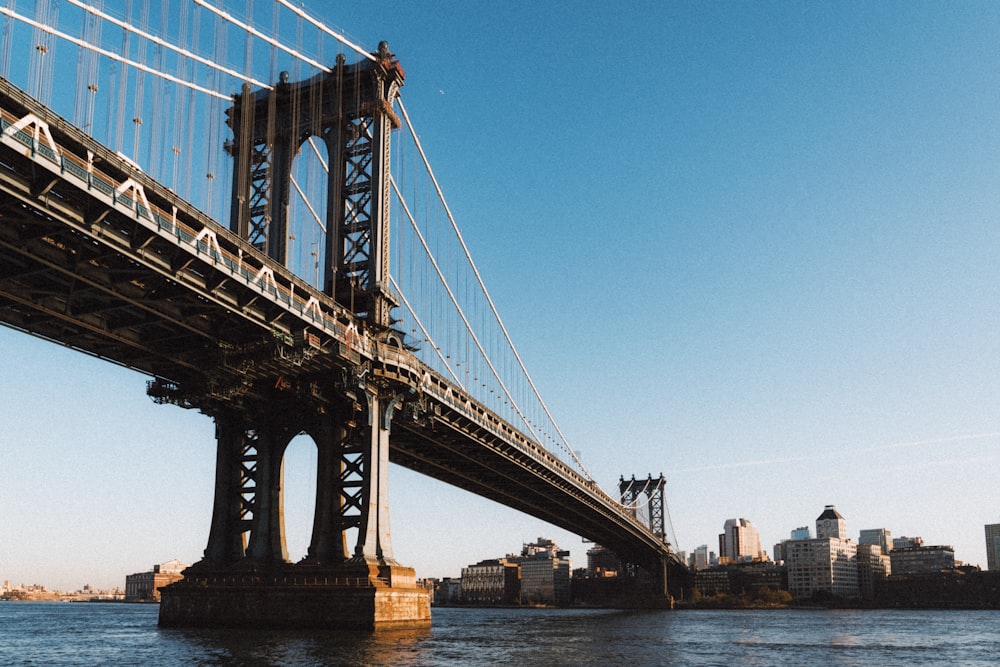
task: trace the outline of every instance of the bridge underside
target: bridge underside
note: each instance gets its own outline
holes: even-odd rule
[[[28,150],[12,149],[7,138],[0,152],[0,323],[136,370],[155,378],[150,394],[158,401],[198,409],[222,423],[237,414],[236,430],[259,432],[258,416],[292,405],[300,409],[273,440],[220,466],[217,474],[241,481],[218,486],[212,532],[205,559],[182,586],[168,589],[164,596],[165,624],[243,618],[239,624],[275,624],[300,612],[316,618],[318,625],[341,624],[361,608],[376,626],[395,623],[377,610],[396,607],[423,624],[426,594],[415,589],[413,571],[395,564],[388,542],[387,507],[381,507],[388,460],[535,516],[602,544],[625,560],[640,565],[661,582],[668,581],[669,549],[602,491],[446,380],[431,372],[397,343],[365,332],[328,297],[308,287],[242,239],[224,229],[66,123],[8,90],[2,98],[4,112],[18,118],[30,113],[45,119],[62,150],[71,151],[77,163],[97,165],[114,181],[141,183],[149,204],[185,222],[141,219],[138,202],[123,208],[122,197],[63,176]],[[331,452],[331,466],[317,479],[318,502],[311,561],[289,564],[282,549],[279,470],[284,447],[294,434],[314,428],[326,434],[312,439]],[[351,527],[368,536],[351,551],[334,536]],[[341,426],[352,430],[359,422],[369,427],[361,441],[330,434]],[[310,420],[336,412],[340,423],[317,426]],[[344,482],[347,469],[353,469],[360,481]],[[289,607],[296,594],[303,602],[301,611]],[[220,462],[226,438],[219,436]],[[270,609],[261,617],[253,608]]]

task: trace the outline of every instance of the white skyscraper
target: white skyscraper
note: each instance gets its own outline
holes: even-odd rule
[[[758,560],[763,558],[758,531],[749,520],[742,518],[737,519],[730,519],[725,522],[724,531],[719,537],[720,558],[727,558],[734,562],[750,560]]]

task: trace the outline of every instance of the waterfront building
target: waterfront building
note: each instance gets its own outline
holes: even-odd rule
[[[758,560],[763,560],[765,556],[761,549],[758,531],[750,521],[744,518],[730,519],[725,522],[723,532],[719,536],[719,557],[733,563]]]
[[[160,602],[160,588],[184,578],[182,572],[186,567],[180,560],[174,560],[152,566],[152,571],[131,574],[126,576],[125,601],[130,602]]]
[[[857,545],[846,537],[846,522],[832,505],[826,507],[816,521],[817,539],[791,540],[784,543],[784,554],[787,571],[789,592],[796,598],[812,597],[817,593],[824,592],[847,598],[859,597],[857,557]]]
[[[694,572],[694,588],[702,597],[714,597],[722,594],[745,595],[756,597],[763,589],[783,590],[787,588],[786,569],[766,560],[726,565],[718,565]]]
[[[1000,524],[990,524],[985,526],[987,561],[987,569],[990,571],[1000,571]]]
[[[520,599],[523,604],[543,604],[568,605],[570,601],[571,562],[568,551],[558,551],[554,553],[547,551],[538,551],[531,555],[523,558],[520,563],[521,571],[521,592]]]
[[[520,569],[518,565],[503,559],[488,559],[462,569],[461,578],[461,597],[466,604],[481,605],[516,604],[520,594]]]
[[[883,552],[881,545],[868,543],[857,544],[857,560],[859,593],[863,600],[875,600],[884,588],[886,580],[892,574],[891,557]]]
[[[601,578],[618,576],[622,566],[619,557],[613,552],[599,545],[596,545],[587,551],[587,565],[586,572],[587,576]]]
[[[698,570],[694,574],[694,587],[698,594],[705,597],[713,597],[719,595],[730,593],[730,578],[729,571],[727,566],[715,566]]]
[[[439,605],[450,605],[459,604],[462,600],[462,579],[450,577],[446,577],[438,581],[434,581],[432,591],[433,591],[432,604]]]
[[[893,541],[891,535],[891,531],[885,528],[880,528],[876,529],[865,529],[860,531],[859,545],[879,545],[882,555],[886,555],[893,549]]]
[[[930,573],[953,569],[955,565],[954,551],[951,546],[912,546],[914,547],[894,548],[890,553],[892,575],[906,575]]]

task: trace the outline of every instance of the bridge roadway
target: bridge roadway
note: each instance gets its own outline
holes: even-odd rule
[[[398,345],[379,344],[346,310],[164,187],[8,82],[0,78],[0,193],[0,323],[150,375],[150,394],[157,400],[194,408],[225,402],[265,380],[269,384],[321,374],[371,374],[399,387],[420,409],[403,410],[394,417],[390,439],[390,461],[550,522],[611,549],[627,561],[657,570],[672,558],[669,547],[606,493]],[[199,387],[197,401],[175,391],[180,387]]]

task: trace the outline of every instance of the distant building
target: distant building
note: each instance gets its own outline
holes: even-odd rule
[[[797,540],[812,539],[810,528],[806,526],[807,527],[799,527],[791,531],[790,539]]]
[[[923,537],[909,537],[903,536],[901,537],[892,539],[892,549],[899,549],[923,546]]]
[[[817,539],[791,540],[784,543],[785,563],[787,570],[789,592],[796,598],[812,597],[817,593],[824,592],[847,598],[859,597],[857,557],[857,545],[846,538],[846,522],[833,506],[827,506],[816,521]]]
[[[520,570],[517,564],[509,562],[505,559],[488,559],[462,569],[461,584],[461,596],[464,603],[477,605],[516,604],[520,594]]]
[[[858,587],[861,598],[865,600],[875,600],[884,589],[887,578],[891,575],[892,571],[890,556],[883,553],[880,545],[868,543],[862,543],[857,546]]]
[[[786,561],[786,544],[789,540],[782,540],[777,544],[773,546],[773,558],[776,563],[780,563]],[[790,540],[804,540],[812,539],[811,533],[809,527],[804,526],[793,529],[790,534]]]
[[[987,569],[990,571],[1000,571],[1000,524],[990,524],[985,526],[987,561]]]
[[[839,514],[833,505],[827,505],[816,521],[816,533],[818,539],[832,538],[844,540],[847,540],[846,522],[843,516]]]
[[[785,568],[766,561],[757,561],[726,565],[720,565],[695,571],[693,581],[695,590],[704,597],[711,597],[723,594],[754,595],[762,589],[783,590],[787,588],[787,581]]]
[[[883,528],[877,529],[866,529],[860,531],[859,545],[879,545],[882,555],[886,555],[893,549],[893,542],[890,530]]]
[[[932,573],[953,569],[955,565],[954,551],[951,546],[913,546],[915,547],[895,548],[890,553],[892,575],[906,575]]]
[[[432,603],[436,605],[450,605],[459,604],[462,600],[462,579],[450,577],[446,577],[438,581],[434,581]]]
[[[744,518],[726,520],[723,532],[719,536],[719,557],[733,563],[758,560],[762,560],[765,556],[761,549],[758,531],[750,521]]]
[[[695,572],[693,581],[695,590],[702,596],[709,597],[731,593],[730,582],[729,566],[717,566],[698,570]]]
[[[154,565],[151,571],[126,575],[125,600],[129,602],[160,602],[160,588],[184,578],[182,572],[186,567],[179,559]]]
[[[689,562],[692,569],[697,570],[706,569],[711,566],[716,559],[715,553],[710,551],[707,545],[702,545],[694,549]]]
[[[568,551],[561,551],[553,541],[538,537],[538,542],[524,545],[520,561],[521,577],[520,599],[523,604],[544,604],[569,605],[571,598],[570,586],[572,567]]]
[[[596,545],[587,551],[587,565],[586,572],[588,576],[601,578],[618,576],[621,570],[621,561],[615,553],[599,545]]]

